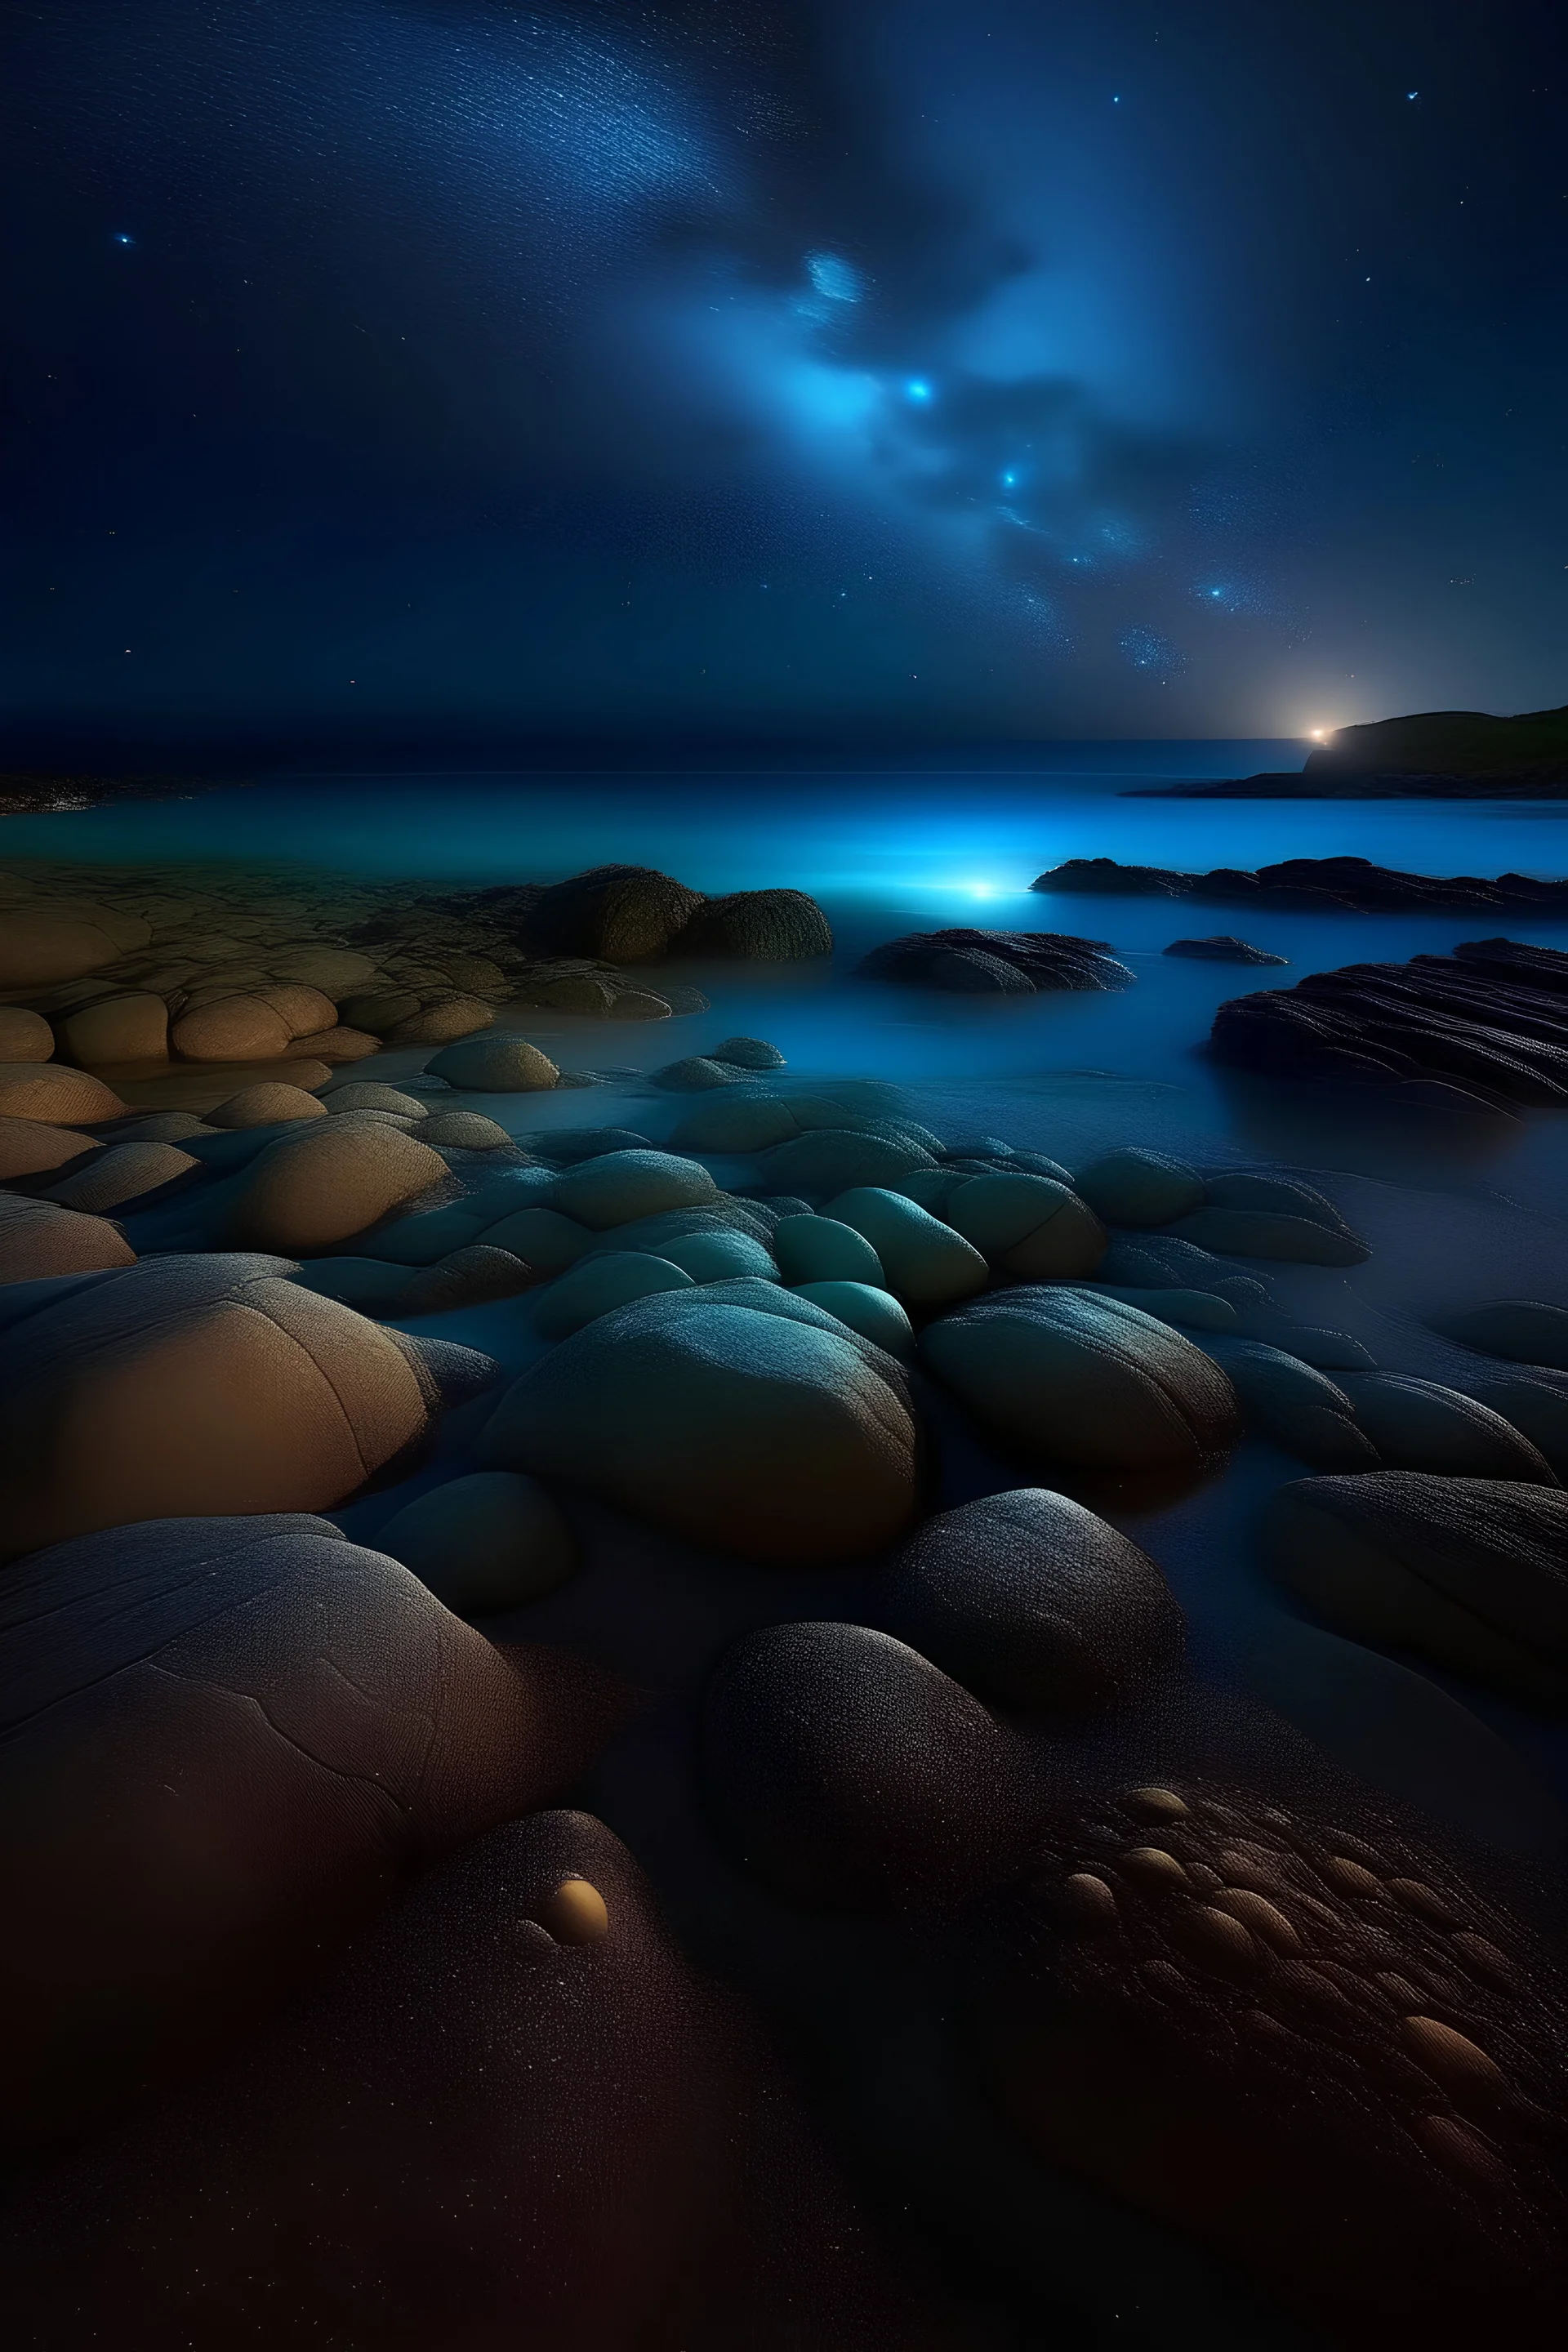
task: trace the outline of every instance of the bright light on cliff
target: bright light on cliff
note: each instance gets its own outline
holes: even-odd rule
[[[1325,740],[1328,730],[1322,728],[1315,728],[1309,730],[1310,740],[1320,742]]]

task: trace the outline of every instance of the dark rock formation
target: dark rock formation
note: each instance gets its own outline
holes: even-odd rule
[[[1137,795],[1203,798],[1555,798],[1568,796],[1568,707],[1508,718],[1464,711],[1425,713],[1340,729],[1330,741],[1310,753],[1300,772],[1264,773],[1234,782],[1146,789]]]
[[[1006,932],[955,928],[927,934],[911,934],[874,949],[857,968],[862,976],[973,994],[1020,994],[1047,991],[1108,991],[1130,985],[1135,975],[1110,956],[1107,942],[1047,932]]]
[[[1521,908],[1539,912],[1568,910],[1568,882],[1547,881],[1510,872],[1496,877],[1434,877],[1381,866],[1356,856],[1325,858],[1294,858],[1250,870],[1220,868],[1198,875],[1152,866],[1123,865],[1110,857],[1071,859],[1041,874],[1030,887],[1042,892],[1111,896],[1158,896],[1192,900],[1242,903],[1258,910],[1308,911],[1351,908],[1360,911],[1465,911],[1488,908]],[[1180,942],[1165,952],[1203,952],[1221,942]]]
[[[1230,962],[1259,966],[1287,966],[1289,960],[1257,947],[1233,935],[1221,934],[1202,938],[1178,940],[1170,943],[1163,951],[1165,955],[1192,960]]]
[[[820,908],[806,894],[786,887],[737,893],[701,901],[680,937],[680,951],[693,955],[772,961],[805,960],[832,953],[832,931]]]
[[[1279,1075],[1373,1081],[1434,1080],[1483,1100],[1545,1105],[1568,1101],[1568,955],[1502,940],[1461,944],[1452,956],[1421,955],[1404,964],[1358,964],[1310,975],[1289,990],[1264,992],[1227,1002],[1218,1009],[1211,1034],[1211,1051],[1219,1058],[1247,1069]]]

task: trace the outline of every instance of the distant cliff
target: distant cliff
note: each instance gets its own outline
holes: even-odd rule
[[[1343,728],[1328,743],[1311,752],[1300,772],[1262,774],[1237,781],[1161,788],[1157,796],[1222,798],[1568,798],[1568,707],[1506,718],[1466,710],[1424,713]]]

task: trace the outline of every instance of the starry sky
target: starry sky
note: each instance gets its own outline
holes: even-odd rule
[[[254,747],[439,758],[544,743],[1025,743],[1048,739],[1287,736],[1409,708],[1534,708],[1568,700],[1568,10],[1550,0],[0,0],[0,199],[5,208],[4,628],[0,669],[10,760]]]

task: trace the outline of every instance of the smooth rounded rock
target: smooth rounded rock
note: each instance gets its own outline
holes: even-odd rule
[[[1104,1256],[1110,1240],[1095,1211],[1075,1192],[1035,1173],[1000,1171],[964,1179],[946,1192],[939,1215],[973,1244],[999,1270],[1020,1280],[1073,1279],[1091,1276]]]
[[[1454,1389],[1409,1376],[1345,1373],[1340,1383],[1352,1404],[1357,1423],[1376,1449],[1384,1466],[1394,1470],[1445,1472],[1458,1476],[1534,1480],[1555,1486],[1557,1476],[1531,1442],[1497,1412]]]
[[[907,1313],[895,1297],[880,1286],[855,1280],[829,1279],[794,1285],[795,1295],[805,1298],[900,1360],[911,1360],[915,1352],[915,1334]]]
[[[674,1238],[662,1245],[659,1254],[689,1275],[695,1283],[710,1283],[750,1276],[777,1280],[779,1271],[766,1245],[748,1234],[735,1231],[701,1232]]]
[[[447,1179],[446,1164],[434,1150],[395,1127],[361,1128],[331,1118],[301,1123],[300,1130],[267,1146],[244,1172],[228,1206],[225,1232],[231,1245],[300,1255],[321,1252],[361,1233],[392,1211]]]
[[[284,1259],[216,1255],[160,1256],[66,1284],[32,1284],[0,1299],[0,1465],[12,1502],[0,1538],[0,1559],[100,1528],[153,1517],[332,1508],[426,1431],[438,1398],[414,1349],[353,1311],[296,1286]],[[62,1220],[74,1213],[28,1202]]]
[[[910,1170],[932,1165],[931,1155],[919,1146],[901,1138],[862,1131],[819,1129],[773,1147],[763,1159],[762,1188],[780,1193],[836,1194],[850,1188],[879,1185]]]
[[[389,1045],[445,1045],[489,1028],[495,1019],[494,1008],[478,998],[457,994],[426,1004],[389,1025],[384,1034]]]
[[[1103,1519],[1062,1495],[1037,1486],[986,1496],[930,1518],[904,1548],[880,1583],[879,1613],[888,1629],[987,1702],[1068,1716],[1107,1706],[1176,1664],[1184,1642],[1184,1619],[1163,1575],[1149,1556]]]
[[[1384,1457],[1347,1391],[1323,1373],[1281,1349],[1246,1340],[1210,1349],[1232,1382],[1248,1428],[1323,1471],[1373,1470],[1383,1465]]]
[[[418,1130],[421,1140],[437,1149],[488,1151],[511,1147],[515,1139],[497,1121],[473,1111],[437,1111],[425,1118]]]
[[[690,918],[681,940],[682,952],[704,956],[737,957],[761,961],[803,960],[829,955],[833,947],[832,930],[821,908],[805,893],[787,887],[741,892],[703,900]]]
[[[26,1118],[0,1117],[0,1183],[59,1169],[98,1147],[98,1139],[69,1129]]]
[[[550,1283],[539,1295],[533,1306],[533,1323],[542,1337],[561,1341],[613,1310],[656,1293],[693,1287],[693,1277],[683,1269],[658,1256],[630,1251],[610,1251],[586,1256]]]
[[[856,1624],[796,1622],[742,1636],[721,1658],[704,1696],[701,1730],[702,1782],[709,1809],[736,1857],[787,1899],[807,1907],[872,1913],[955,1894],[985,1883],[1019,1832],[1009,1801],[1009,1752],[999,1728],[973,1697],[931,1663],[887,1633]]]
[[[465,1618],[521,1608],[563,1584],[577,1570],[576,1538],[558,1505],[538,1480],[508,1471],[474,1473],[439,1485],[399,1511],[378,1530],[377,1548],[405,1565],[446,1606]]]
[[[1344,1228],[1330,1228],[1306,1217],[1259,1209],[1211,1207],[1195,1209],[1171,1224],[1172,1234],[1214,1253],[1245,1257],[1289,1261],[1328,1266],[1347,1266],[1363,1263],[1371,1254],[1366,1244]]]
[[[910,1200],[882,1188],[859,1187],[840,1194],[828,1204],[828,1217],[858,1230],[877,1252],[887,1285],[908,1306],[930,1311],[973,1296],[986,1286],[991,1274],[983,1255],[952,1229]]]
[[[50,1188],[48,1197],[72,1209],[99,1213],[113,1210],[200,1168],[200,1162],[173,1143],[150,1140],[112,1145],[90,1164]]]
[[[1108,1223],[1133,1226],[1160,1226],[1203,1205],[1206,1187],[1196,1171],[1169,1155],[1132,1146],[1105,1155],[1080,1171],[1074,1181],[1080,1197]]]
[[[129,1107],[107,1086],[89,1074],[55,1063],[0,1063],[0,1117],[36,1120],[54,1125],[95,1124],[123,1115]]]
[[[868,1240],[851,1224],[835,1218],[794,1215],[782,1218],[773,1235],[773,1248],[783,1279],[794,1286],[817,1282],[851,1283],[887,1288],[881,1260]]]
[[[958,1396],[989,1435],[1028,1459],[1105,1471],[1155,1469],[1196,1472],[1227,1451],[1239,1433],[1236,1398],[1224,1371],[1171,1327],[1103,1295],[1030,1286],[1003,1292],[972,1303],[928,1326],[921,1338],[921,1360]]]
[[[594,1230],[602,1231],[668,1211],[705,1205],[715,1198],[718,1190],[710,1172],[699,1161],[651,1150],[616,1151],[583,1161],[558,1179],[550,1203],[560,1213]]]
[[[206,1114],[206,1123],[216,1129],[237,1130],[315,1119],[325,1117],[330,1107],[302,1087],[282,1082],[266,1081],[244,1088],[227,1097]]]
[[[817,1309],[767,1283],[734,1282],[653,1296],[604,1316],[569,1339],[509,1389],[479,1439],[485,1464],[570,1479],[620,1507],[700,1543],[768,1562],[802,1567],[858,1557],[900,1534],[916,1506],[919,1444],[903,1379],[895,1363]]]
[[[467,1038],[442,1050],[426,1065],[430,1074],[445,1079],[456,1089],[495,1092],[540,1091],[554,1088],[561,1076],[555,1064],[537,1047],[524,1039],[510,1034],[486,1034]]]
[[[679,1092],[705,1092],[739,1083],[742,1073],[732,1066],[703,1056],[689,1056],[666,1066],[652,1074],[653,1083],[668,1090]]]
[[[442,1314],[516,1296],[535,1286],[540,1277],[536,1270],[510,1251],[485,1244],[464,1244],[409,1275],[401,1291],[395,1310],[401,1318]]]
[[[49,1022],[37,1013],[19,1005],[0,1005],[0,1065],[49,1062],[55,1054],[55,1035]]]
[[[62,1048],[79,1063],[94,1066],[167,1057],[169,1034],[168,1009],[163,996],[143,992],[127,992],[107,995],[62,1017],[60,1027]]]
[[[100,1217],[53,1202],[0,1193],[0,1285],[29,1284],[41,1279],[132,1265],[136,1255],[118,1226]]]
[[[1438,1327],[1449,1337],[1475,1349],[1517,1362],[1568,1370],[1568,1308],[1531,1300],[1501,1300],[1480,1305],[1445,1317]]]
[[[794,1114],[786,1102],[775,1097],[742,1097],[703,1103],[684,1115],[672,1132],[670,1141],[677,1150],[715,1152],[748,1152],[761,1150],[792,1139],[800,1132]]]
[[[0,990],[10,991],[52,986],[92,972],[127,952],[104,926],[104,919],[22,907],[9,908],[0,928]],[[141,924],[142,945],[151,937],[148,926]]]
[[[486,1245],[512,1253],[547,1280],[564,1272],[591,1249],[595,1237],[589,1230],[549,1207],[530,1205],[487,1223],[477,1237]]]
[[[742,1035],[729,1038],[710,1050],[710,1058],[744,1069],[757,1071],[773,1070],[785,1066],[785,1057],[779,1049],[766,1041]]]
[[[321,1098],[324,1109],[334,1116],[363,1109],[382,1110],[422,1121],[431,1112],[428,1100],[394,1086],[365,1080],[337,1083]]]

